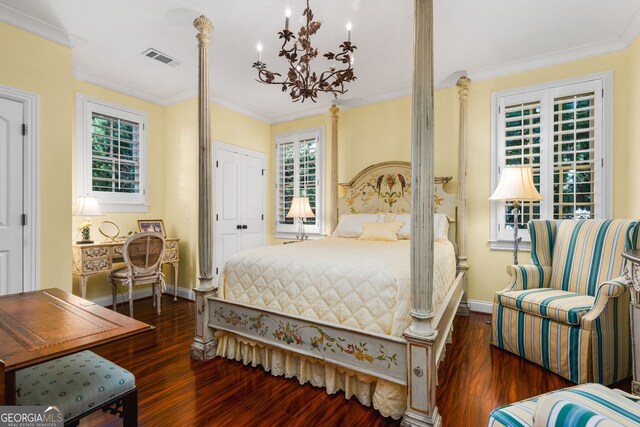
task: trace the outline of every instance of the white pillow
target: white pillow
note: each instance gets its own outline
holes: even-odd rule
[[[449,219],[446,214],[434,213],[434,241],[444,240],[448,240],[448,235]],[[398,233],[398,239],[410,239],[411,219],[411,214],[387,214],[385,218],[385,222],[398,221],[404,223],[403,224]]]
[[[364,222],[363,227],[364,231],[359,238],[361,240],[388,241],[398,241],[397,233],[403,223],[399,222],[390,222],[382,223]]]
[[[370,222],[379,223],[384,222],[384,214],[344,214],[340,216],[339,222],[332,236],[332,237],[347,238],[358,238],[363,232],[363,222]]]

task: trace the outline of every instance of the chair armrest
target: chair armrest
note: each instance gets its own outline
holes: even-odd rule
[[[520,265],[508,265],[506,268],[507,273],[511,276],[511,281],[508,286],[504,291],[515,291],[549,287],[551,276],[551,267],[532,264],[522,264]]]
[[[610,298],[617,298],[625,292],[630,284],[630,282],[624,275],[600,284],[596,292],[596,296],[595,301],[591,309],[582,319],[582,329],[589,330],[591,329],[591,325],[599,316],[605,308]]]

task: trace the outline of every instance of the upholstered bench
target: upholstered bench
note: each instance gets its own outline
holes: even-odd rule
[[[619,390],[614,390],[599,384],[593,383],[562,389],[496,409],[490,414],[488,427],[516,427],[543,426],[547,427],[566,426],[578,427],[596,425],[605,427],[612,426],[633,426],[640,425],[640,397],[631,395]]]
[[[64,425],[77,425],[79,419],[99,409],[106,411],[114,404],[116,409],[110,411],[114,413],[121,408],[124,426],[137,426],[137,392],[134,375],[117,365],[87,350],[17,371],[16,376],[16,405],[30,405],[57,406],[64,411]]]

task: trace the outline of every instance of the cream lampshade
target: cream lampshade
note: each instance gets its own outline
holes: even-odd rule
[[[491,196],[489,200],[504,201],[536,201],[543,200],[543,198],[536,188],[533,179],[533,171],[531,167],[513,166],[504,168],[501,175],[500,182]]]
[[[519,211],[522,201],[538,201],[543,200],[542,195],[536,189],[533,179],[533,171],[531,167],[519,166],[510,166],[503,169],[498,185],[489,200],[498,201],[512,201],[512,212],[514,216],[514,264],[518,265],[518,247],[522,237],[518,238]]]
[[[299,226],[299,231],[297,237],[300,240],[304,240],[308,238],[304,230],[304,218],[314,218],[315,216],[310,206],[308,197],[302,197],[294,196],[292,200],[290,209],[286,216],[289,218],[297,219]]]
[[[83,244],[94,243],[90,238],[90,228],[92,224],[90,216],[103,216],[103,213],[101,209],[97,197],[81,196],[77,198],[75,210],[74,208],[73,216],[77,216],[88,217],[78,228],[82,235],[82,240],[75,242],[79,244]]]

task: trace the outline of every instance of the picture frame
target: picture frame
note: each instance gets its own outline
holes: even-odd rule
[[[162,219],[153,219],[151,220],[138,220],[138,226],[140,232],[149,232],[147,231],[157,232],[162,234],[162,236],[166,238],[166,233],[163,221]]]

